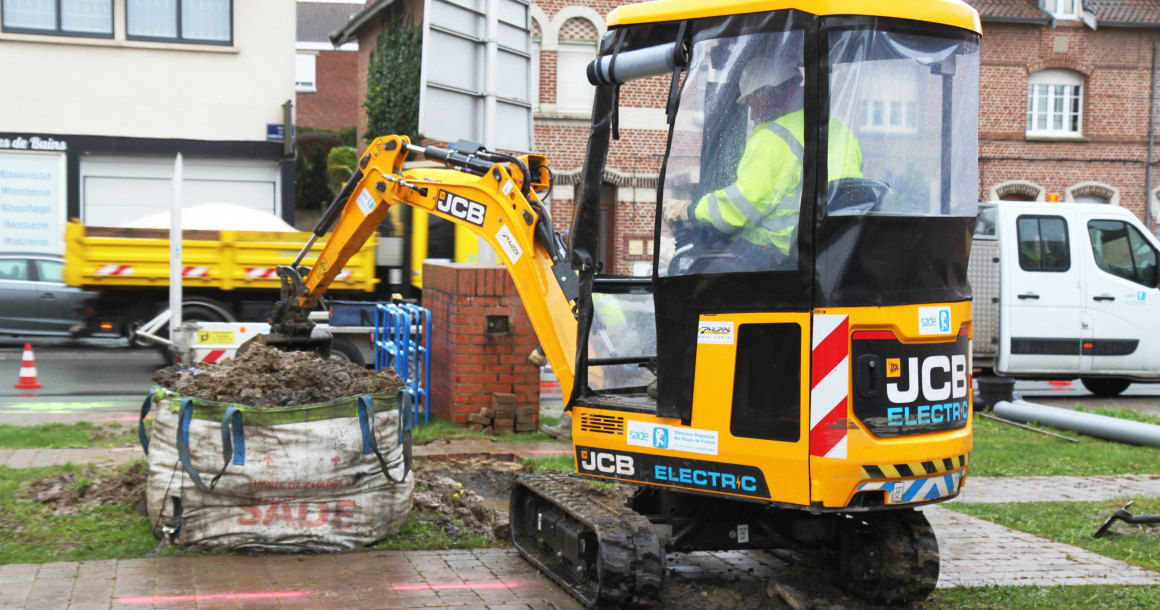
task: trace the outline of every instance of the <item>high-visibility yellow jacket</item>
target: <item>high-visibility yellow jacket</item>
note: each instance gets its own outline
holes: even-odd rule
[[[737,181],[726,188],[712,192],[696,203],[693,216],[697,221],[713,225],[718,231],[760,246],[774,245],[784,254],[790,253],[793,230],[797,225],[800,208],[804,135],[804,111],[799,110],[772,121],[757,124],[751,134],[737,170]],[[850,130],[836,118],[831,118],[829,129],[828,158],[828,180],[861,177],[862,154],[858,140]]]

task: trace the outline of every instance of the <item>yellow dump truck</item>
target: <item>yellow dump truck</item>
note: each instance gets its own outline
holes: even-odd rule
[[[168,307],[169,264],[169,230],[86,226],[75,219],[66,226],[65,283],[99,294],[86,303],[85,326],[74,334],[117,334],[135,340],[134,328]],[[289,265],[312,234],[305,232],[186,230],[183,241],[183,319],[210,322],[264,321],[279,297],[278,265]],[[376,278],[375,255],[377,236],[371,236],[334,282],[331,289],[366,301],[380,280]],[[321,238],[301,264],[311,267],[326,242]]]

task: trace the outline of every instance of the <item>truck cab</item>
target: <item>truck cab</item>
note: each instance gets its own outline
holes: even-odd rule
[[[1082,379],[1085,387],[1098,395],[1116,395],[1134,381],[1160,381],[1160,274],[1157,269],[1160,243],[1129,210],[1104,204],[1023,202],[981,203],[968,272],[975,296],[974,368],[990,368],[998,375],[1035,379]]]

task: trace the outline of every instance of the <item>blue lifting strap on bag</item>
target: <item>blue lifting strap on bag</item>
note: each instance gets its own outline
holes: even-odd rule
[[[404,464],[404,480],[413,463],[412,448],[412,401],[409,393],[404,387],[397,395],[398,400],[399,418],[399,443],[403,450]]]
[[[244,465],[245,457],[244,430],[242,422],[242,412],[235,407],[228,407],[224,415],[221,426],[223,466],[220,472],[210,481],[210,490],[214,489],[230,464]]]
[[[140,412],[138,430],[139,441],[145,454],[148,455],[150,438],[146,435],[144,422],[151,408],[153,396],[151,391],[146,397],[141,407]]]
[[[369,395],[359,395],[358,400],[358,413],[363,442],[363,454],[373,452],[379,461],[385,477],[393,484],[399,484],[405,481],[407,474],[410,470],[409,465],[405,461],[403,477],[397,481],[391,474],[386,459],[379,450],[374,432],[374,415],[373,398]]]
[[[184,470],[190,477],[199,490],[209,493],[211,489],[204,484],[197,469],[192,463],[189,453],[189,428],[192,418],[193,400],[189,398],[182,398],[178,421],[176,444],[180,460]]]

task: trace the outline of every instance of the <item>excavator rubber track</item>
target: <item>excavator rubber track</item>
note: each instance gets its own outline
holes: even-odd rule
[[[646,608],[658,602],[664,574],[665,553],[653,527],[646,517],[626,508],[611,507],[593,500],[593,492],[588,482],[565,475],[525,475],[515,481],[511,495],[510,514],[513,542],[523,557],[549,576],[589,608]]]

